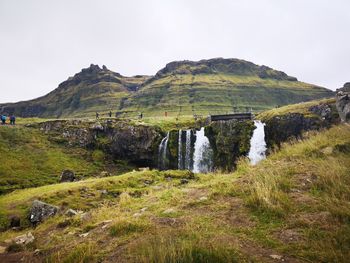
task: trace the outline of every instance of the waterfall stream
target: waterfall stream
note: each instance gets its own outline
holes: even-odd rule
[[[163,138],[159,146],[159,157],[158,155],[159,167],[161,169],[166,169],[167,167],[167,148],[169,137],[169,131],[166,136],[166,137]]]
[[[254,121],[255,126],[256,128],[253,133],[252,137],[250,141],[250,150],[248,156],[252,165],[255,165],[262,160],[266,158],[266,148],[265,135],[264,128],[265,124],[260,121]]]
[[[193,168],[193,172],[198,173],[206,173],[212,171],[213,165],[213,159],[212,161],[213,154],[213,150],[212,150],[210,145],[209,140],[205,135],[204,127],[203,127],[198,131],[196,131],[196,139],[194,147],[194,155],[193,159],[194,161]]]
[[[186,130],[186,137],[185,160],[185,165],[184,169],[191,170],[191,159],[192,161],[191,154],[191,130]]]

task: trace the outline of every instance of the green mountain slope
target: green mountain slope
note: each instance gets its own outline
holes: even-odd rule
[[[153,77],[144,76],[126,77],[108,70],[104,65],[102,69],[98,65],[93,65],[60,84],[58,88],[45,96],[34,100],[4,105],[0,105],[0,112],[13,113],[19,116],[32,117],[93,117],[95,112],[106,113],[111,110],[121,116],[135,116],[139,112],[143,112],[145,116],[158,116],[168,112],[168,116],[175,116],[199,114],[206,115],[210,113],[222,113],[251,108],[255,111],[259,111],[272,108],[277,106],[333,96],[333,92],[321,87],[301,82],[283,72],[274,70],[265,66],[259,66],[243,60],[217,58],[195,62],[189,61],[172,62],[168,64]]]
[[[97,112],[119,109],[123,98],[127,97],[135,88],[146,80],[148,76],[125,77],[108,69],[104,65],[101,69],[98,65],[91,64],[89,68],[82,69],[82,71],[69,78],[58,86],[55,90],[44,96],[33,100],[10,104],[0,106],[0,112],[13,113],[19,116],[28,117],[72,117],[70,116],[81,117],[91,116]]]
[[[203,60],[198,62],[185,61],[169,63],[152,78],[147,81],[137,93],[132,94],[124,104],[124,109],[139,111],[145,111],[149,114],[156,115],[160,112],[166,111],[171,115],[203,114],[232,112],[236,108],[244,111],[246,107],[259,111],[275,107],[279,105],[285,105],[313,99],[332,96],[332,91],[313,85],[300,82],[282,72],[274,70],[265,66],[258,66],[250,62],[236,59],[222,59]]]

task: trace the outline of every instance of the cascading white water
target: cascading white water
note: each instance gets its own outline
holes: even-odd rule
[[[178,169],[183,169],[183,160],[182,156],[183,158],[182,151],[182,131],[180,128],[179,132],[178,145]]]
[[[250,141],[250,150],[248,156],[252,165],[255,165],[262,160],[266,158],[266,148],[265,135],[264,128],[265,124],[260,121],[254,121],[255,127],[256,127],[253,133],[252,137]]]
[[[166,137],[163,138],[159,146],[159,155],[158,159],[159,163],[159,168],[162,169],[166,169],[167,157],[167,148],[169,137],[169,131],[166,136]]]
[[[198,131],[196,131],[196,139],[194,147],[194,157],[193,172],[198,173],[206,173],[212,171],[213,163],[212,158],[213,154],[213,150],[211,148],[209,141],[209,139],[205,136],[204,127],[203,127]]]
[[[184,168],[188,170],[191,170],[191,130],[186,130],[186,140],[185,157],[185,166]]]

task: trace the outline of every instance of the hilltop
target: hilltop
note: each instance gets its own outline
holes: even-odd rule
[[[216,58],[197,62],[189,61],[176,61],[168,64],[153,76],[138,75],[133,77],[126,77],[110,70],[106,66],[101,67],[93,64],[62,83],[56,89],[44,96],[33,100],[7,104],[0,104],[0,112],[11,113],[24,117],[48,117],[52,118],[69,117],[93,117],[96,111],[105,114],[110,111],[119,116],[125,117],[136,116],[139,112],[143,112],[145,116],[158,116],[168,112],[168,116],[205,115],[212,113],[222,113],[251,108],[255,111],[261,111],[283,105],[333,96],[333,92],[318,86],[301,82],[283,72],[272,69],[266,66],[259,66],[245,60]]]

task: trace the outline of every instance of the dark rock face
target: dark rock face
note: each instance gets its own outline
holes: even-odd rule
[[[232,171],[235,167],[236,162],[241,156],[245,156],[248,154],[250,147],[250,139],[252,135],[255,128],[253,121],[237,121],[234,120],[230,121],[224,121],[212,122],[205,130],[205,134],[208,138],[213,149],[214,153],[214,165],[216,169],[221,169],[225,171]]]
[[[49,135],[51,139],[59,143],[63,143],[69,146],[74,146],[85,147],[89,149],[99,149],[112,156],[117,159],[122,159],[127,160],[141,167],[157,167],[158,147],[160,142],[164,135],[160,129],[150,126],[136,125],[126,121],[115,120],[96,123],[83,121],[51,121],[40,124],[40,129]]]
[[[11,216],[10,221],[10,227],[12,228],[16,228],[20,227],[20,217],[16,216]]]
[[[64,170],[61,175],[60,180],[61,184],[63,182],[73,182],[75,179],[75,173],[73,171],[69,170]]]
[[[337,90],[336,99],[336,105],[340,118],[342,122],[350,122],[350,82],[349,82],[345,84],[343,88]]]
[[[49,217],[51,217],[55,215],[58,211],[58,207],[52,205],[36,200],[34,202],[33,200],[32,206],[30,210],[29,217],[30,222],[34,225],[36,225],[42,222]]]

